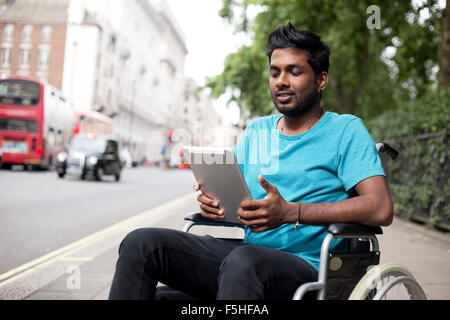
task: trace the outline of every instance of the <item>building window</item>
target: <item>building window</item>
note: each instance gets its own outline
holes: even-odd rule
[[[41,30],[41,39],[40,37],[41,42],[51,42],[52,32],[52,27],[50,26],[43,26]]]
[[[9,41],[13,40],[14,30],[14,25],[12,24],[6,24],[3,31],[3,40],[5,41]]]
[[[22,47],[20,48],[19,59],[19,67],[22,68],[28,68],[30,63],[31,48],[29,47]]]
[[[31,25],[26,25],[23,27],[22,34],[22,41],[30,42],[32,40],[33,26]]]
[[[13,0],[0,0],[0,7],[6,7],[12,4]]]
[[[42,81],[47,82],[48,80],[48,73],[45,71],[37,71],[36,73],[36,77],[37,77]]]
[[[40,46],[39,48],[39,52],[38,63],[39,69],[47,69],[49,64],[50,58],[50,47],[48,46]]]
[[[10,63],[11,55],[11,47],[3,45],[1,49],[0,62],[3,68],[4,67],[9,67]]]

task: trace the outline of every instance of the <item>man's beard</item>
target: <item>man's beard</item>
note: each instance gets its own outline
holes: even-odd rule
[[[272,93],[272,98],[275,106],[279,112],[286,116],[294,117],[305,114],[306,113],[312,109],[316,103],[317,99],[319,98],[320,94],[314,91],[313,91],[307,95],[303,100],[297,102],[297,104],[292,108],[285,108],[281,107],[277,104],[276,99],[274,96],[274,93]]]

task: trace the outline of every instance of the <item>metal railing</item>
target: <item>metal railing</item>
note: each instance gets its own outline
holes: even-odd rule
[[[383,165],[386,171],[389,185],[395,205],[394,209],[397,215],[404,216],[411,220],[429,225],[445,231],[450,232],[450,150],[449,139],[450,131],[438,131],[440,132],[428,133],[409,137],[387,140],[400,153],[399,158],[394,162],[382,156]]]

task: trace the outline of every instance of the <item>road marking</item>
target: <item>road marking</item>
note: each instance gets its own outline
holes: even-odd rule
[[[57,259],[60,261],[91,261],[95,259],[92,257],[58,257]]]
[[[0,275],[0,287],[4,286],[30,273],[38,268],[51,263],[61,258],[62,255],[67,254],[87,246],[115,232],[118,232],[126,228],[137,224],[141,220],[148,218],[149,216],[162,211],[167,211],[170,207],[175,206],[188,200],[193,198],[195,194],[190,193],[181,197],[180,197],[148,210],[115,224],[69,244],[51,252],[29,262],[8,271]]]

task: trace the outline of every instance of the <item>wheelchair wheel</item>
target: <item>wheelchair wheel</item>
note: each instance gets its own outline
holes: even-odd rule
[[[351,300],[364,300],[369,299],[378,300],[382,299],[391,300],[426,300],[426,296],[423,290],[414,278],[410,271],[405,267],[396,263],[387,263],[375,266],[368,271],[358,283],[352,292],[349,298]]]

